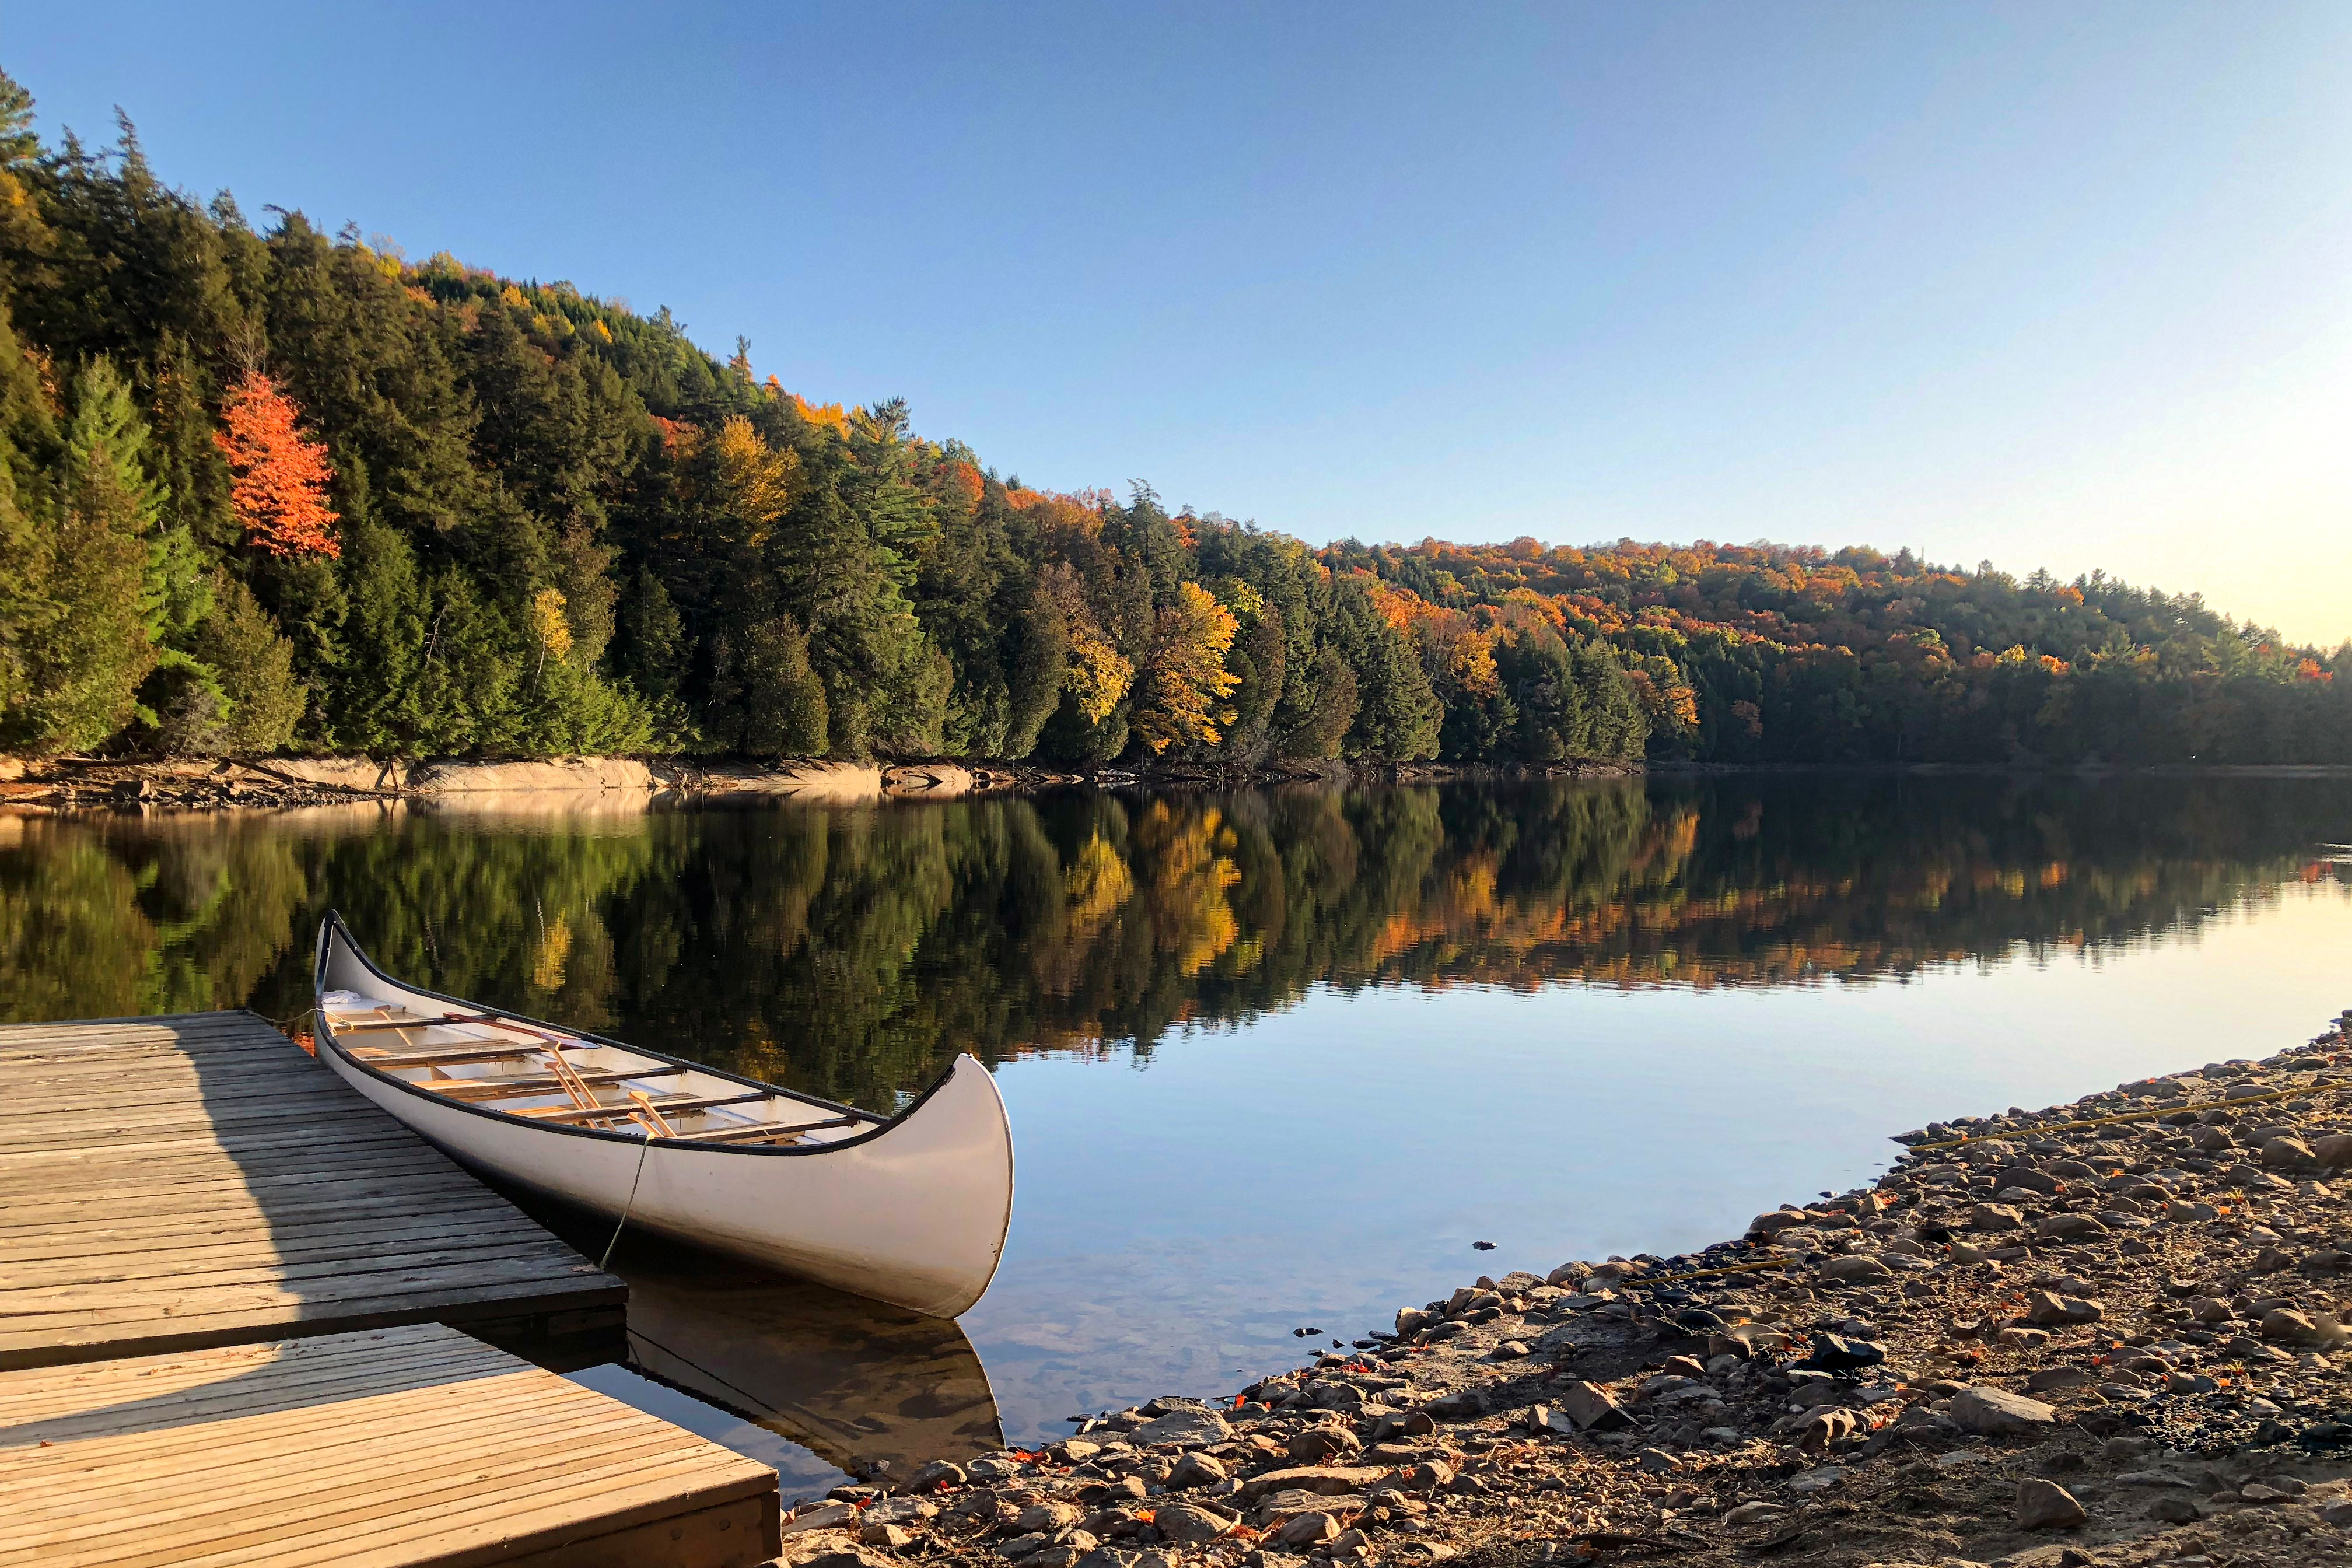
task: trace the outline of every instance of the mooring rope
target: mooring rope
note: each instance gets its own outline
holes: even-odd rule
[[[640,1156],[629,1193],[614,1231],[598,1264],[599,1270],[605,1269],[620,1237],[633,1206],[635,1197],[653,1138],[650,1132],[641,1142]]]

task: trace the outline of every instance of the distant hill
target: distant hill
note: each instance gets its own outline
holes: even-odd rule
[[[284,217],[257,231],[225,194],[205,204],[158,183],[127,127],[113,149],[41,145],[24,89],[0,77],[0,747],[195,752],[939,754],[1080,763],[1149,758],[1250,765],[1288,757],[1466,761],[2261,763],[2352,761],[2352,651],[2293,647],[2204,607],[2095,576],[2070,584],[1954,570],[1872,551],[1706,545],[1324,547],[1210,514],[1170,513],[1151,492],[1054,494],[1002,476],[961,442],[917,437],[904,405],[822,405],[699,350],[664,311],[646,317],[562,283],[522,282]]]

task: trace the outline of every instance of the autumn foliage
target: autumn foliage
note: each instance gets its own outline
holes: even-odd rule
[[[334,474],[323,446],[301,432],[297,405],[265,374],[248,371],[229,393],[222,411],[223,428],[213,437],[235,474],[230,503],[250,545],[272,556],[341,556],[336,530],[339,519],[326,494]]]

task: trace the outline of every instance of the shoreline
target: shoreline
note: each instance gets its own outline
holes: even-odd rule
[[[2171,764],[2074,768],[1946,764],[1727,764],[1677,762],[1519,764],[1325,762],[1223,767],[1187,763],[1070,768],[956,759],[850,763],[804,758],[765,762],[565,756],[502,762],[424,761],[345,756],[247,759],[115,759],[0,754],[0,812],[270,810],[373,801],[422,803],[443,808],[540,812],[625,810],[642,805],[795,799],[815,804],[851,805],[1039,793],[1057,789],[1216,789],[1649,777],[1666,779],[1837,774],[1926,778],[1979,776],[2019,778],[2352,777],[2352,766],[2333,764],[2221,765]]]
[[[2352,1563],[2352,1009],[2309,1045],[2137,1081],[2063,1106],[1938,1123],[1896,1138],[1906,1152],[1873,1186],[1759,1214],[1745,1236],[1696,1251],[1487,1275],[1294,1371],[1209,1400],[1173,1395],[1079,1421],[1066,1440],[895,1475],[877,1468],[791,1513],[783,1563],[835,1568],[917,1560],[1038,1568],[1308,1568],[1449,1561],[1503,1568],[1606,1561],[2032,1568],[2267,1568]]]

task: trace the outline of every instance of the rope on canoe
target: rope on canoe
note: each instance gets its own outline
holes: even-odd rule
[[[634,1204],[635,1197],[653,1137],[650,1132],[641,1142],[640,1156],[628,1196],[613,1235],[598,1264],[599,1270],[605,1269],[620,1237]]]

